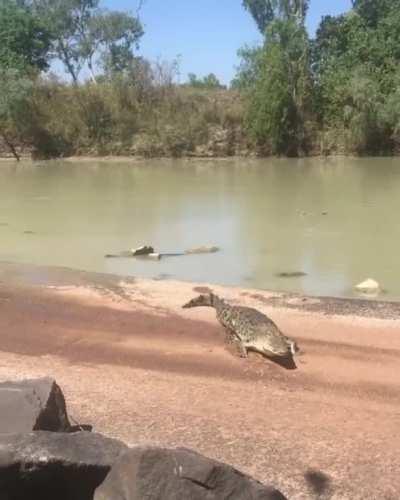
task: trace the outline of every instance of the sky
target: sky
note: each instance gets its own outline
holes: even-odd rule
[[[261,38],[249,13],[242,8],[242,0],[145,0],[140,15],[146,33],[141,42],[139,54],[151,60],[162,60],[171,61],[179,56],[181,81],[186,80],[188,72],[203,76],[212,72],[225,84],[231,81],[235,73],[235,68],[238,64],[237,49],[246,44],[256,44]],[[307,23],[310,34],[314,33],[322,16],[340,14],[350,9],[352,0],[311,0]],[[140,0],[102,0],[101,6],[109,9],[124,10],[134,13]]]

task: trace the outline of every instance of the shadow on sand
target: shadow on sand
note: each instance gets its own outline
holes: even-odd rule
[[[318,497],[322,495],[331,491],[331,480],[329,476],[322,472],[314,469],[310,469],[306,471],[304,476],[308,486],[315,496],[316,495]]]
[[[271,357],[265,358],[284,368],[287,370],[296,370],[297,366],[293,358],[287,358]]]

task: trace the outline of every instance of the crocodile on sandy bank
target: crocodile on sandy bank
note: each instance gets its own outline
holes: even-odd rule
[[[226,328],[231,339],[237,344],[241,357],[247,357],[247,351],[250,350],[256,351],[266,356],[276,358],[292,358],[299,350],[297,344],[282,333],[274,322],[264,314],[257,310],[249,307],[235,306],[230,305],[213,293],[202,294],[182,306],[183,308],[202,307],[200,306],[213,307],[216,311],[217,319]]]

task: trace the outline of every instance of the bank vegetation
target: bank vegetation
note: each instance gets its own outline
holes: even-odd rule
[[[182,84],[178,62],[149,62],[140,56],[140,41],[144,32],[139,15],[101,9],[97,0],[3,0],[0,5],[0,141],[3,149],[17,158],[22,151],[31,152],[34,157],[47,158],[86,155],[194,156],[269,155],[301,156],[323,154],[397,154],[400,147],[400,0],[354,0],[351,10],[339,16],[323,18],[314,38],[310,38],[306,26],[309,2],[305,0],[243,0],[244,9],[252,15],[263,37],[263,43],[254,47],[242,47],[239,51],[241,63],[229,88],[222,86],[213,72],[202,78],[192,74]],[[57,76],[51,70],[59,66],[69,78]]]

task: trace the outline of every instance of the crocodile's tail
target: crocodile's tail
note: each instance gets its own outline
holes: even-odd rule
[[[216,295],[211,292],[207,294],[202,294],[194,298],[187,303],[182,306],[183,308],[202,307],[211,307],[216,308],[222,304],[223,304],[223,300]]]

